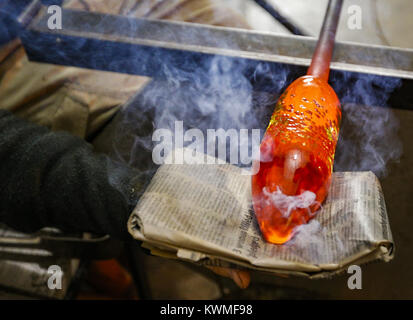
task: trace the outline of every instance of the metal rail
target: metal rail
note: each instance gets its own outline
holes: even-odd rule
[[[65,9],[62,10],[63,29],[59,30],[48,29],[47,23],[49,16],[43,7],[35,18],[31,19],[21,36],[28,55],[32,60],[90,68],[151,76],[158,76],[160,58],[164,58],[161,63],[172,65],[207,56],[226,56],[236,59],[245,59],[255,62],[281,63],[308,67],[316,44],[316,38],[282,35],[238,29],[208,26],[189,23],[141,19]],[[367,45],[345,42],[337,42],[331,65],[332,70],[366,73],[404,78],[413,80],[413,50],[407,49]],[[24,15],[29,13],[23,13],[20,21],[27,21]],[[173,61],[180,53],[184,58]],[[157,63],[157,68],[149,68],[152,63]]]

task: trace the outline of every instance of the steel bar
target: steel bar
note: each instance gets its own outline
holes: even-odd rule
[[[80,64],[86,67],[98,67],[104,69],[113,69],[112,63],[93,61],[96,57],[108,54],[115,62],[128,57],[110,55],[114,46],[128,47],[138,59],[141,52],[143,57],[150,59],[147,52],[183,52],[194,56],[211,55],[219,55],[252,60],[309,66],[316,42],[314,38],[281,35],[238,29],[209,26],[179,22],[139,19],[81,11],[62,9],[63,28],[59,30],[49,30],[47,23],[49,16],[43,8],[27,27],[22,35],[26,49],[32,58],[49,62],[59,63],[59,58],[64,58],[63,63]],[[372,46],[338,41],[332,62],[332,69],[354,72],[359,72],[413,79],[413,50],[380,46]],[[133,61],[134,67],[129,70],[130,64],[126,64],[123,71],[120,64],[116,71],[155,76],[157,71],[145,67],[138,62],[146,62],[142,58],[141,61]],[[86,49],[88,44],[99,50],[88,57],[78,49]]]

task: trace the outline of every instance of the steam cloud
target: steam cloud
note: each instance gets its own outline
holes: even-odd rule
[[[310,191],[305,191],[299,195],[295,196],[291,196],[285,195],[277,186],[277,190],[274,192],[269,192],[265,186],[263,192],[264,196],[277,208],[279,209],[284,218],[288,218],[293,210],[300,208],[308,208],[312,205],[318,203],[314,200],[316,199],[316,194]]]
[[[139,165],[142,151],[151,152],[154,146],[151,137],[153,130],[162,128],[174,131],[174,121],[183,121],[185,130],[193,128],[200,129],[206,137],[207,129],[247,129],[260,129],[264,133],[278,96],[292,80],[295,74],[289,71],[287,66],[279,66],[276,70],[263,63],[258,65],[251,76],[247,74],[248,64],[225,57],[216,57],[201,64],[190,64],[182,66],[182,70],[169,68],[160,61],[165,77],[163,81],[156,80],[149,84],[145,90],[129,103],[124,112],[123,121],[117,136],[116,143],[120,146],[125,139],[125,126],[130,128],[145,127],[146,131],[134,129],[132,149],[128,150],[125,158],[132,165]],[[402,153],[402,146],[397,136],[399,124],[391,109],[385,106],[391,92],[399,86],[401,81],[397,79],[359,73],[356,78],[345,73],[332,72],[331,81],[342,104],[343,119],[336,151],[334,171],[365,171],[370,170],[380,177],[386,176],[386,166],[389,161],[397,161]],[[270,82],[271,88],[264,91],[256,91],[252,83],[267,76],[271,74]],[[251,138],[247,141],[240,141],[241,145],[248,143],[251,154]],[[271,90],[274,94],[267,93]]]
[[[366,75],[360,74],[357,79],[351,79],[344,77],[335,78],[331,80],[337,83],[336,87],[340,86],[341,90],[337,93],[342,103],[342,110],[343,118],[334,167],[335,171],[373,171],[378,177],[384,177],[387,173],[386,165],[390,161],[397,161],[402,153],[402,145],[398,137],[399,123],[391,108],[385,107],[392,91],[401,86],[401,79],[387,78],[374,75]]]
[[[156,129],[167,129],[174,132],[176,121],[183,121],[184,130],[199,129],[207,137],[207,131],[211,129],[236,130],[239,136],[239,149],[247,147],[251,156],[253,143],[251,129],[260,129],[264,133],[265,124],[269,119],[277,97],[273,95],[263,93],[259,94],[255,93],[252,82],[254,77],[269,71],[264,64],[258,65],[252,76],[247,76],[249,66],[248,62],[238,61],[225,57],[215,57],[199,64],[189,62],[180,69],[174,69],[159,62],[165,77],[161,80],[156,80],[149,84],[136,98],[129,102],[123,113],[123,120],[118,129],[115,147],[120,155],[132,165],[140,165],[140,158],[142,151],[151,152],[154,146],[152,139],[152,132]],[[281,92],[286,83],[287,68],[279,68],[277,78],[274,82],[274,92]],[[205,138],[203,150],[209,149],[208,144],[214,143],[217,151],[222,143],[226,145],[227,154],[224,160],[229,162],[231,148],[228,141],[209,141]],[[125,155],[118,147],[127,139],[133,139],[133,147],[130,153]],[[136,135],[136,126],[152,128]],[[125,137],[125,127],[132,128],[133,136]],[[248,139],[239,134],[241,129],[249,129]],[[190,145],[194,146],[193,142],[187,142],[184,146]],[[259,140],[254,142],[259,145]]]

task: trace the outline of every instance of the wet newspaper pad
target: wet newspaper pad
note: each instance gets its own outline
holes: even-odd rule
[[[128,222],[129,232],[155,255],[189,261],[200,264],[245,268],[275,273],[317,278],[330,277],[345,270],[351,264],[361,264],[373,261],[390,261],[394,254],[394,246],[382,191],[379,181],[372,172],[334,172],[328,198],[314,219],[309,223],[300,227],[293,239],[283,245],[276,245],[265,242],[258,227],[251,204],[251,176],[243,169],[226,163],[210,164],[216,159],[202,154],[194,154],[192,150],[182,149],[183,153],[191,152],[190,156],[185,158],[187,164],[173,164],[173,152],[158,170],[133,212]]]

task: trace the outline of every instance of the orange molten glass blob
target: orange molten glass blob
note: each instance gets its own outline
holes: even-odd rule
[[[260,161],[255,161],[253,165],[256,173],[252,178],[252,194],[255,213],[264,238],[269,242],[281,245],[291,239],[297,227],[308,222],[313,217],[326,197],[331,180],[335,150],[338,137],[341,118],[340,103],[336,94],[326,81],[308,75],[299,78],[291,84],[280,97],[265,134],[260,147]]]

